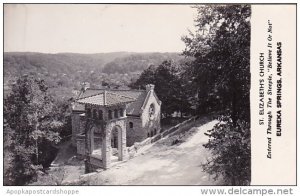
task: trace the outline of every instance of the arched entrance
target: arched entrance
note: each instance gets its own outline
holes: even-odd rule
[[[111,160],[114,161],[122,160],[122,130],[120,126],[116,125],[112,128],[111,133],[111,150],[111,156],[112,154]]]
[[[111,137],[111,146],[112,148],[116,148],[117,150],[118,146],[118,130],[119,129],[115,128],[112,130]]]
[[[94,128],[93,126],[90,132],[90,143],[91,155],[94,157],[98,158],[102,160],[102,135],[98,129],[94,126]]]

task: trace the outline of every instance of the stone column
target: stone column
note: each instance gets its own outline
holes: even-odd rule
[[[123,128],[121,127],[122,128],[118,128],[117,132],[118,136],[118,160],[121,161],[123,160],[123,146],[122,142],[123,138]]]
[[[121,154],[121,161],[129,159],[128,158],[128,156],[126,144],[126,120],[123,120],[122,124],[124,124],[121,127],[122,131],[121,129],[121,142],[120,140],[121,148],[120,152]]]
[[[105,126],[104,131],[103,141],[102,146],[102,157],[103,167],[106,169],[110,167],[111,161],[111,145],[110,130],[106,127],[108,126]]]
[[[76,146],[77,136],[77,135],[80,131],[78,130],[80,130],[79,115],[73,112],[71,115],[72,123],[72,146]]]
[[[91,143],[90,138],[91,140],[90,135],[90,131],[91,125],[90,127],[90,122],[87,118],[85,124],[85,146],[84,144],[85,148],[85,172],[87,173],[92,172],[92,169],[90,159],[91,151],[90,147]]]

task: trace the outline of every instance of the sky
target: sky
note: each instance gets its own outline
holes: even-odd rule
[[[95,53],[125,51],[132,52],[182,52],[185,46],[181,39],[182,35],[188,35],[188,30],[194,30],[194,19],[196,15],[196,10],[189,5],[124,5],[86,4],[82,5],[74,4],[15,4],[4,4],[4,52],[10,52],[14,51],[23,52],[32,52],[55,53],[65,52],[82,53]]]

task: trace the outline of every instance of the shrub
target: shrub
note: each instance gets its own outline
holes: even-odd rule
[[[230,117],[226,116],[222,116],[219,120],[221,121],[215,125],[213,129],[208,131],[208,133],[204,133],[210,138],[208,142],[202,146],[211,150],[212,154],[211,158],[208,159],[206,163],[202,164],[203,170],[211,175],[213,175],[215,180],[221,177],[227,185],[246,185],[250,184],[251,172],[250,168],[251,164],[250,159],[251,154],[250,139],[250,127],[249,123],[241,120],[237,120],[235,124]]]

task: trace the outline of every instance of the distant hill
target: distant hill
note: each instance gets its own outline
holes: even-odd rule
[[[33,72],[54,73],[68,73],[73,72],[78,70],[89,69],[87,70],[96,69],[102,69],[105,64],[117,58],[124,57],[130,55],[130,53],[122,52],[110,53],[88,54],[65,53],[51,54],[40,53],[22,52],[9,52],[4,54],[4,72],[5,76],[16,76],[21,74]]]
[[[172,60],[177,61],[183,58],[177,53],[137,53],[122,57],[118,57],[114,60],[110,62],[105,64],[102,71],[105,73],[126,73],[138,71],[142,71],[147,68],[151,65],[158,65],[162,63],[163,61],[168,60]]]
[[[67,53],[50,54],[42,53],[20,52],[6,52],[4,55],[4,72],[5,76],[14,76],[21,75],[25,73],[35,72],[52,73],[68,73],[80,70],[87,69],[90,71],[94,71],[98,70],[104,73],[126,73],[134,71],[142,71],[150,65],[153,64],[159,64],[166,60],[174,59],[175,60],[182,58],[178,53],[139,53],[123,52],[103,53],[89,54]]]
[[[117,87],[129,85],[128,84],[133,80],[137,78],[140,73],[150,65],[158,65],[167,60],[171,60],[178,61],[183,58],[179,53],[143,53],[123,52],[101,53],[90,54],[68,53],[46,54],[48,53],[18,52],[4,52],[4,86],[5,92],[8,92],[12,83],[20,76],[26,74],[34,75],[45,80],[50,88],[55,89],[55,93],[59,94],[64,91],[66,96],[69,97],[72,90],[78,90],[80,87],[80,83],[85,81],[89,82],[93,85],[110,84]]]

